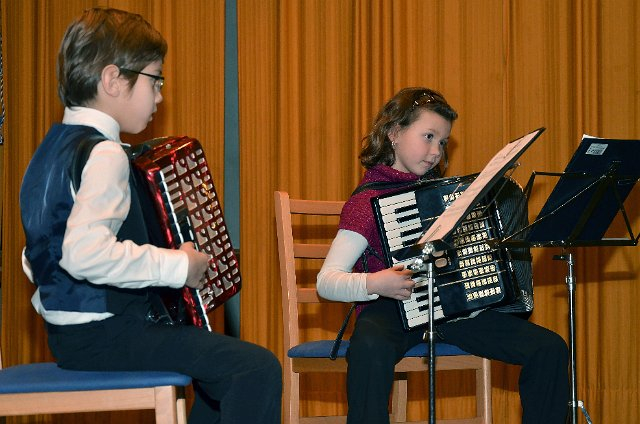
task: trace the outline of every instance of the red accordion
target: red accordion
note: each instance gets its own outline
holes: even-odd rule
[[[158,219],[158,224],[165,246],[171,248],[177,248],[184,242],[192,241],[198,250],[209,255],[211,259],[205,277],[206,281],[203,289],[198,290],[186,287],[181,292],[188,319],[194,326],[210,328],[207,313],[221,305],[239,291],[241,286],[241,279],[238,262],[227,230],[222,211],[203,150],[198,140],[187,137],[164,137],[148,141],[136,147],[133,163],[137,179],[145,186]]]

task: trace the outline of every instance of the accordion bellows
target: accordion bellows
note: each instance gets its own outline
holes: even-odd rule
[[[133,161],[134,169],[141,184],[145,186],[155,213],[164,244],[170,248],[178,248],[183,242],[192,241],[198,250],[210,256],[209,266],[205,275],[206,282],[202,290],[197,290],[186,287],[182,289],[182,297],[188,317],[193,325],[210,328],[207,313],[221,305],[239,291],[241,286],[241,279],[238,262],[225,223],[222,210],[202,147],[196,138],[185,137],[166,137],[150,140],[138,146]]]

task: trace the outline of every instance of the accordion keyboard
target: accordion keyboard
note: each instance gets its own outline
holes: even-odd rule
[[[417,242],[422,234],[423,230],[423,225],[419,212],[415,192],[412,191],[378,199],[377,209],[385,236],[386,243],[392,259],[396,253],[393,264],[387,265],[402,265],[406,268],[413,263],[417,256],[412,255],[398,258],[397,254]],[[401,310],[405,326],[411,328],[428,323],[429,304],[428,287],[427,279],[421,273],[413,276],[415,285],[410,299],[401,302]],[[437,286],[434,285],[434,318],[437,322],[444,317]]]

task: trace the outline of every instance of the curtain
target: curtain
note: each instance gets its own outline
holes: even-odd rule
[[[278,276],[272,198],[274,189],[288,191],[293,198],[346,199],[363,173],[356,156],[376,110],[400,87],[421,85],[440,90],[461,115],[451,132],[449,176],[477,173],[504,144],[542,126],[547,130],[522,158],[513,176],[524,185],[533,171],[562,172],[584,133],[611,138],[639,138],[638,72],[639,58],[635,22],[640,9],[634,1],[435,1],[262,1],[238,0],[241,163],[241,241],[245,258],[256,258],[251,267],[242,269],[248,282],[242,310],[243,336],[279,350],[281,341]],[[631,303],[638,291],[638,248],[575,248],[577,287],[577,391],[594,421],[633,422],[639,411],[631,400],[638,397],[637,309]],[[554,259],[561,249],[542,248],[533,250],[536,308],[531,320],[555,331],[568,340],[568,295],[565,263]],[[493,362],[493,403],[495,422],[519,423],[518,367]],[[312,378],[305,383],[302,411],[307,414],[344,412],[344,383]],[[465,415],[475,407],[468,395],[469,375],[447,375],[438,378],[438,414],[447,417]],[[411,376],[409,419],[427,416],[424,376]],[[319,323],[311,309],[306,337],[333,337],[338,326],[330,319]],[[530,214],[535,218],[555,181],[539,177],[530,204]],[[618,408],[616,397],[626,406]]]

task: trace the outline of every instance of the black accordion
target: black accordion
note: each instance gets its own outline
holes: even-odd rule
[[[241,280],[238,263],[223,216],[222,210],[202,148],[198,140],[187,137],[164,137],[151,140],[136,146],[132,156],[134,179],[143,210],[155,217],[153,243],[162,247],[177,248],[184,242],[192,241],[198,250],[211,256],[205,276],[205,286],[199,290],[185,287],[181,290],[167,289],[160,293],[163,303],[160,307],[166,312],[171,323],[189,324],[210,329],[207,313],[221,305],[240,290]]]
[[[434,323],[444,322],[488,308],[528,316],[533,309],[533,291],[531,257],[527,248],[507,249],[493,247],[492,241],[499,240],[528,225],[527,203],[521,187],[510,178],[501,178],[494,187],[471,211],[445,241],[450,248],[439,252],[434,261]],[[384,259],[388,267],[399,264],[408,266],[413,264],[421,252],[415,245],[422,235],[448,206],[473,182],[475,175],[470,176],[434,179],[372,198],[372,206],[382,241]],[[417,273],[412,277],[416,283],[411,298],[405,301],[398,301],[405,328],[410,329],[429,323],[428,285],[424,273]]]

